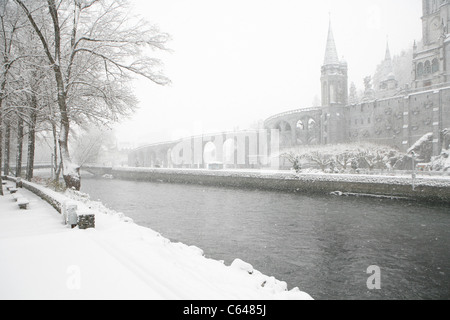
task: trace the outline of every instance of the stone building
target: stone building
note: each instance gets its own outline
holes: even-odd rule
[[[421,43],[414,43],[410,67],[413,74],[402,82],[411,81],[406,87],[400,87],[395,75],[389,45],[386,46],[385,57],[378,69],[376,81],[369,76],[364,79],[364,96],[358,100],[353,85],[349,99],[348,72],[348,64],[339,58],[331,23],[329,27],[324,60],[321,70],[321,107],[293,110],[272,116],[263,123],[268,132],[275,132],[276,139],[270,139],[270,149],[261,147],[268,138],[265,134],[244,131],[197,137],[188,137],[179,141],[174,141],[149,145],[132,150],[128,156],[128,165],[139,167],[175,167],[194,168],[207,167],[206,148],[211,146],[215,154],[215,160],[230,168],[259,168],[280,160],[278,150],[295,146],[320,145],[355,142],[368,142],[395,147],[405,152],[425,135],[432,145],[427,145],[436,156],[441,153],[442,148],[449,148],[450,108],[450,36],[448,27],[450,20],[450,0],[423,0],[423,39]],[[226,150],[231,151],[229,159],[225,156]]]
[[[421,45],[414,43],[412,64],[413,82],[405,88],[400,89],[394,75],[390,50],[387,44],[385,58],[381,65],[382,76],[377,87],[373,88],[370,77],[365,79],[365,90],[363,99],[359,102],[348,102],[348,89],[347,62],[339,60],[331,24],[329,28],[324,61],[321,71],[321,87],[322,103],[321,107],[294,110],[275,115],[265,121],[265,128],[270,129],[279,129],[282,147],[289,147],[303,145],[328,144],[354,142],[371,142],[391,146],[405,151],[426,134],[433,133],[433,154],[439,154],[444,146],[442,131],[450,127],[450,36],[448,27],[450,20],[450,0],[423,0],[423,40]]]

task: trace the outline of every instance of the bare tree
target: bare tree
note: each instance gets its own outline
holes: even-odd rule
[[[300,173],[302,169],[301,162],[302,156],[298,155],[293,152],[286,152],[288,153],[283,153],[281,156],[289,161],[292,165],[292,169],[295,170],[296,173]]]
[[[127,84],[133,75],[140,75],[160,85],[169,84],[168,80],[159,69],[161,64],[159,60],[145,56],[144,48],[167,50],[165,46],[169,36],[142,20],[134,22],[127,16],[126,7],[127,2],[122,0],[64,0],[57,3],[53,0],[47,0],[45,5],[41,2],[33,3],[23,0],[14,0],[22,9],[39,38],[49,66],[51,66],[55,80],[59,119],[59,134],[58,141],[63,167],[63,177],[68,188],[80,189],[80,179],[79,166],[72,161],[69,150],[69,135],[71,121],[80,121],[87,120],[107,123],[131,112],[136,102]],[[45,25],[51,25],[53,30],[46,30]]]
[[[7,89],[11,72],[14,64],[22,58],[22,56],[17,56],[14,49],[17,39],[17,33],[22,27],[21,15],[18,12],[8,1],[2,0],[4,1],[0,1],[0,56],[1,54],[0,63],[0,165],[2,161],[3,125],[4,103],[8,95]],[[0,189],[0,195],[4,195],[1,187]],[[0,186],[1,184],[1,173],[0,175]]]
[[[335,160],[338,165],[345,171],[351,163],[351,160],[355,158],[356,154],[353,152],[349,150],[346,150],[346,151],[338,153],[335,157]]]
[[[307,159],[307,160],[312,162],[319,166],[322,171],[324,171],[333,163],[333,159],[331,155],[330,154],[318,151],[313,151],[303,156]]]

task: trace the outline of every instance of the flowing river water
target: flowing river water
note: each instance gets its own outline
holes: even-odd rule
[[[190,185],[130,181],[97,178],[83,178],[81,191],[89,194],[92,200],[99,200],[109,208],[123,213],[140,225],[153,229],[172,241],[203,248],[206,257],[224,261],[228,266],[236,257],[244,260],[263,273],[287,282],[289,288],[298,287],[316,299],[450,299],[450,207],[446,206],[402,200],[304,195],[255,190],[248,190]],[[373,283],[372,273],[368,273],[369,266],[379,266],[380,289],[368,289],[367,282]]]

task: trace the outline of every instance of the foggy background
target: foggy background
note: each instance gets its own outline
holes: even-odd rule
[[[420,41],[422,37],[421,26],[422,3],[418,0],[326,0],[310,1],[288,0],[271,1],[267,0],[133,0],[134,10],[172,36],[169,46],[172,52],[150,52],[150,56],[157,56],[163,60],[165,73],[172,81],[172,85],[164,87],[158,86],[145,79],[139,79],[134,85],[140,108],[134,116],[115,127],[118,140],[123,146],[132,147],[150,143],[171,140],[190,135],[256,127],[258,122],[278,113],[294,109],[305,108],[320,104],[320,69],[323,63],[330,17],[339,56],[347,61],[349,70],[349,85],[354,82],[358,90],[363,88],[363,77],[374,74],[378,64],[384,59],[387,39],[393,57],[411,49],[415,40]]]

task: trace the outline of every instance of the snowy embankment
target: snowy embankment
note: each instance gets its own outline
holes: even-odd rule
[[[286,283],[260,273],[250,265],[237,258],[230,267],[219,261],[205,258],[201,249],[169,241],[153,230],[139,226],[123,215],[107,209],[100,203],[90,201],[87,196],[74,192],[69,192],[63,195],[33,184],[28,184],[49,196],[57,198],[57,202],[63,202],[69,198],[77,202],[80,209],[96,212],[96,228],[87,230],[71,229],[64,225],[62,217],[54,208],[30,191],[23,189],[18,190],[20,194],[30,200],[29,210],[20,210],[17,204],[5,189],[5,196],[0,198],[0,299],[116,299],[237,300],[312,299],[309,295],[296,288],[288,291]]]
[[[270,170],[230,169],[218,170],[196,169],[174,169],[119,167],[112,167],[111,172],[113,177],[120,176],[120,173],[130,173],[143,174],[147,173],[164,174],[176,176],[182,175],[191,176],[201,175],[206,176],[229,177],[259,178],[277,180],[292,180],[315,181],[352,182],[389,184],[408,185],[412,184],[411,174],[396,175],[387,173],[385,174],[335,174],[319,172],[318,171],[297,173],[293,171]],[[450,176],[442,174],[441,176],[435,175],[427,175],[417,171],[416,183],[426,186],[433,186],[450,187]],[[85,168],[96,168],[91,166]]]
[[[450,176],[427,176],[421,175],[412,180],[412,175],[393,176],[389,175],[339,174],[315,173],[302,173],[298,174],[292,171],[238,170],[166,169],[136,168],[109,168],[109,172],[114,178],[161,182],[186,183],[224,187],[245,188],[287,192],[306,193],[312,193],[325,195],[339,191],[343,193],[354,195],[367,195],[382,196],[394,198],[406,198],[427,201],[450,202]],[[102,169],[92,167],[88,169],[95,173],[95,168],[100,173]]]

